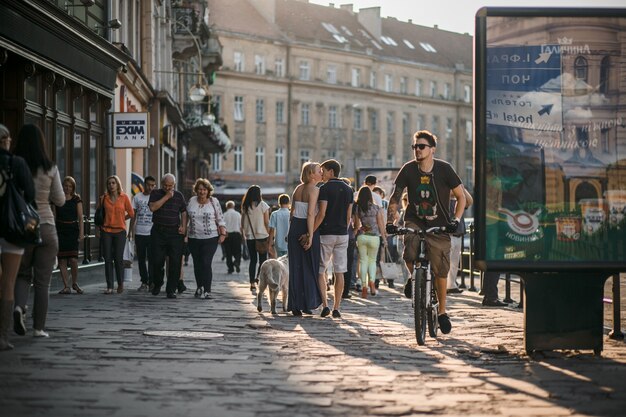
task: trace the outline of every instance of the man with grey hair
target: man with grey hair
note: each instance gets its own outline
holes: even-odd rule
[[[174,190],[176,179],[173,174],[168,173],[163,176],[160,189],[156,189],[151,192],[149,202],[149,207],[153,214],[153,225],[151,230],[152,262],[154,277],[154,287],[152,291],[153,295],[159,295],[164,279],[164,267],[166,258],[169,257],[166,290],[167,298],[176,298],[176,292],[180,276],[184,239],[186,232],[187,219],[186,202],[181,192]]]

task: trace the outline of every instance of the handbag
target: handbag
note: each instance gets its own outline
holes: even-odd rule
[[[392,258],[387,247],[385,247],[385,262],[380,262],[381,274],[385,280],[393,280],[397,283],[404,280],[404,276],[401,264],[392,261]]]
[[[94,216],[94,224],[97,226],[102,226],[104,225],[105,217],[105,212],[104,203],[103,201],[104,197],[103,195],[100,199],[100,203],[98,207],[96,209]]]
[[[255,242],[255,249],[259,254],[263,255],[267,253],[269,249],[269,239],[267,238],[261,239],[257,239],[248,213],[246,211],[246,216],[250,225],[251,231],[253,235]]]
[[[13,157],[11,156],[8,165],[8,171],[6,176],[3,175],[5,184],[5,191],[0,204],[0,234],[8,242],[21,246],[41,244],[40,217],[32,204],[26,202],[22,194],[15,185],[12,170]]]

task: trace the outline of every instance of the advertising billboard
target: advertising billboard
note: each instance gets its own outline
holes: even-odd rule
[[[475,82],[476,242],[476,257],[482,267],[495,270],[560,270],[564,268],[622,270],[626,269],[626,99],[626,37],[626,9],[551,9],[483,8],[477,13]]]

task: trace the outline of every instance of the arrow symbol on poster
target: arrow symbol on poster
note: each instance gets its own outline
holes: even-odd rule
[[[546,105],[542,106],[542,109],[538,111],[538,114],[541,115],[545,114],[550,115],[551,111],[553,107],[553,104],[548,104],[550,105]]]
[[[538,58],[535,61],[536,64],[545,63],[543,62],[547,63],[548,62],[550,58],[552,53],[550,52],[543,52],[545,53],[540,53]]]

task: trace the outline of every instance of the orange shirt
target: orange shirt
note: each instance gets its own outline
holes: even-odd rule
[[[104,203],[105,215],[104,224],[101,229],[110,233],[118,233],[121,231],[126,230],[126,224],[127,214],[131,219],[134,215],[134,211],[129,198],[127,194],[121,193],[114,203],[107,192],[106,194],[105,192],[103,202]]]

